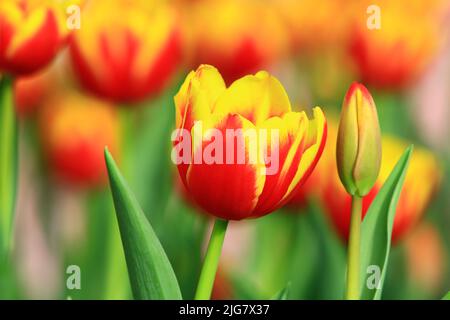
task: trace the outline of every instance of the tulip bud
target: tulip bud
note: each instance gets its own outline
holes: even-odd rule
[[[340,180],[349,194],[356,195],[361,197],[366,195],[374,185],[377,179],[379,173],[381,162],[381,136],[376,107],[372,97],[366,88],[362,85],[357,83],[353,83],[347,93],[343,103],[337,138],[336,155],[337,164]]]

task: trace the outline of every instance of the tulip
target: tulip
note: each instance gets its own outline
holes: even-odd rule
[[[36,73],[16,78],[14,85],[14,102],[17,115],[23,119],[35,114],[46,98],[50,96],[52,91],[60,88],[59,84],[63,82],[60,81],[58,66],[55,64],[52,65],[43,69]]]
[[[279,16],[272,10],[258,1],[241,1],[235,0],[229,1],[216,0],[212,1],[203,1],[196,4],[190,4],[189,10],[185,10],[185,21],[187,32],[187,49],[191,66],[196,67],[201,64],[211,64],[218,68],[227,84],[231,84],[235,80],[247,74],[254,73],[261,69],[267,69],[287,53],[288,47],[288,39],[286,30]]]
[[[359,295],[360,231],[362,204],[362,197],[366,195],[373,186],[379,173],[381,158],[381,136],[376,107],[371,95],[363,85],[357,83],[353,83],[345,96],[342,108],[337,138],[336,153],[337,167],[340,179],[346,190],[352,197],[350,230],[348,250],[347,290],[346,295],[347,299],[358,299]]]
[[[172,158],[177,164],[181,179],[192,198],[203,210],[217,217],[211,236],[196,294],[196,299],[206,299],[210,297],[227,226],[229,220],[238,220],[263,216],[283,206],[310,175],[322,152],[326,138],[326,120],[320,108],[314,108],[314,119],[310,121],[303,112],[292,112],[289,99],[283,87],[278,80],[264,71],[244,77],[234,82],[227,88],[224,80],[216,68],[208,65],[201,65],[197,70],[190,72],[175,98],[176,114],[176,130],[172,136],[174,144]],[[255,134],[247,136],[249,132]]]
[[[82,27],[73,33],[70,43],[70,53],[75,72],[82,85],[96,95],[118,102],[135,102],[158,94],[168,85],[180,61],[181,56],[179,31],[176,22],[176,15],[172,9],[162,4],[152,4],[142,1],[132,2],[124,0],[115,0],[111,1],[93,1],[83,11],[81,17]]]
[[[373,1],[363,1],[354,6],[355,10],[353,14],[355,20],[349,34],[348,50],[353,59],[361,80],[370,85],[382,89],[401,89],[407,87],[423,74],[437,53],[442,41],[443,34],[440,30],[445,30],[442,17],[444,12],[443,7],[446,1],[410,1],[407,5],[400,1],[394,1],[382,0],[375,3],[379,10],[379,18],[374,11],[366,12],[370,5],[374,5]],[[378,19],[379,27],[375,26],[377,21],[372,19]]]
[[[283,21],[287,26],[291,44],[294,50],[301,54],[310,53],[319,54],[321,50],[325,50],[342,45],[346,35],[347,25],[349,24],[348,13],[349,3],[342,0],[324,0],[320,1],[310,0],[286,0],[282,1],[276,0],[272,0],[275,9],[280,12]]]
[[[44,105],[39,119],[41,136],[46,158],[52,173],[64,183],[80,187],[93,187],[101,185],[106,182],[106,171],[104,165],[103,151],[106,145],[112,152],[117,152],[119,141],[119,119],[112,105],[93,98],[87,97],[74,92],[49,98]]]
[[[28,1],[2,0],[0,7],[0,71],[15,75],[23,75],[32,73],[44,67],[54,58],[64,41],[66,33],[63,13],[60,8],[56,5],[56,1]]]
[[[180,176],[192,198],[206,211],[222,219],[237,220],[262,216],[276,210],[289,200],[290,196],[306,179],[312,171],[320,156],[326,137],[326,124],[324,116],[319,107],[314,109],[314,120],[309,120],[303,112],[292,112],[289,100],[284,89],[277,79],[265,72],[259,72],[255,75],[245,76],[226,88],[224,81],[217,69],[208,65],[202,65],[195,72],[191,72],[175,97],[176,111],[176,127],[195,133],[194,122],[201,121],[205,127],[205,131],[212,128],[224,133],[224,138],[226,129],[253,129],[257,132],[276,129],[280,132],[279,151],[279,170],[270,176],[264,172],[270,170],[270,165],[258,162],[253,164],[228,163],[226,154],[221,155],[220,163],[207,164],[183,163],[178,165]],[[206,147],[209,137],[204,135],[200,144]],[[245,154],[251,152],[251,146],[245,145]],[[194,160],[198,154],[201,148],[193,150]],[[223,142],[223,149],[226,149],[226,138]]]
[[[375,104],[370,94],[364,86],[354,82],[346,94],[343,104],[339,126],[336,152],[337,166],[340,178],[348,193],[352,195],[363,196],[367,194],[373,186],[377,178],[379,172],[381,161],[381,136],[377,113]]]

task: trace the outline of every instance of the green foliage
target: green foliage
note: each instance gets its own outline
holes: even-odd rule
[[[386,275],[391,244],[391,238],[395,214],[398,201],[406,174],[413,147],[409,146],[399,160],[384,184],[373,201],[362,223],[361,228],[361,299],[381,299],[383,285]],[[379,274],[373,274],[375,282],[374,287],[368,286],[368,282],[371,281],[369,271],[371,267],[378,268]]]
[[[109,152],[105,149],[105,159],[110,181],[110,185],[112,193],[128,269],[129,276],[134,298],[139,299],[181,299],[181,294],[175,274],[165,252],[158,239],[153,229],[118,169],[112,157]]]

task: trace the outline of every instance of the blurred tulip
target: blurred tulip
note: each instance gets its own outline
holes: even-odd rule
[[[234,220],[263,216],[281,207],[303,183],[311,173],[321,154],[326,138],[326,121],[320,108],[314,108],[314,120],[309,120],[304,112],[292,112],[290,102],[284,89],[277,79],[263,71],[242,78],[236,81],[227,88],[220,73],[213,66],[203,65],[189,74],[175,97],[176,113],[176,128],[193,134],[192,140],[183,135],[183,131],[176,138],[180,145],[186,138],[193,147],[192,153],[194,161],[178,164],[178,169],[182,180],[193,199],[206,211],[220,218]],[[216,162],[210,163],[206,161],[199,163],[194,160],[198,157],[203,158],[202,150],[208,146],[211,138],[209,133],[213,129],[224,137],[229,136],[229,130],[242,133],[231,137],[231,143],[226,138],[216,144],[226,152],[216,154]],[[267,144],[271,156],[278,156],[276,172],[270,172],[273,163],[267,163],[268,156],[260,160],[261,145],[255,150],[256,145],[251,145],[245,135],[248,130],[256,133],[255,137],[260,144]],[[274,141],[269,137],[275,132],[279,133],[279,141]],[[245,154],[245,162],[239,162],[239,154]],[[256,153],[259,158],[254,162],[249,161]],[[201,133],[197,132],[201,125],[206,130]],[[262,132],[266,134],[263,138],[259,137]],[[230,143],[233,148],[228,151]]]
[[[300,207],[304,205],[305,199],[314,196],[318,197],[323,204],[325,210],[342,239],[348,239],[351,205],[351,197],[340,182],[336,166],[334,142],[337,136],[337,124],[329,121],[328,125],[329,141],[315,171],[302,188],[295,195],[289,204],[292,207]],[[419,147],[415,147],[399,201],[393,227],[392,240],[397,242],[406,236],[424,214],[430,201],[440,182],[441,174],[439,163],[431,152]],[[379,176],[373,188],[363,199],[363,216],[401,155],[408,145],[406,142],[390,136],[383,136],[382,141],[383,156]]]
[[[75,72],[83,86],[99,96],[119,102],[135,102],[160,93],[168,84],[176,70],[181,58],[181,50],[180,37],[176,14],[171,8],[157,1],[141,1],[113,0],[111,1],[95,1],[88,3],[82,13],[82,27],[74,33],[71,39],[70,51]]]
[[[349,22],[348,15],[348,11],[349,5],[347,1],[339,0],[324,0],[320,1],[310,0],[272,0],[274,7],[280,14],[289,32],[291,45],[295,51],[302,54],[309,53],[318,53],[322,50],[341,46],[346,35],[347,26]]]
[[[336,155],[337,165],[338,171],[341,181],[349,194],[362,197],[368,193],[377,179],[380,168],[381,160],[381,136],[380,129],[376,107],[372,97],[366,88],[362,85],[357,83],[353,83],[345,96],[342,108],[338,132]]]
[[[51,73],[48,69],[43,70],[43,71],[30,75],[17,78],[14,84],[14,100],[17,113],[20,118],[24,118],[34,113],[36,109],[45,99],[50,93],[53,88],[53,77]]]
[[[101,101],[75,93],[68,93],[54,96],[46,102],[40,115],[40,129],[43,145],[51,171],[59,178],[67,183],[80,186],[95,186],[106,182],[106,173],[103,154],[105,145],[113,152],[117,151],[119,143],[119,120],[115,111],[111,105]]]
[[[412,282],[429,293],[436,293],[437,291],[442,289],[442,285],[445,275],[445,265],[446,257],[444,245],[437,229],[432,224],[424,222],[420,224],[414,232],[406,239],[405,243],[408,272]]]
[[[24,75],[32,73],[46,66],[54,57],[62,45],[66,34],[66,30],[64,24],[64,18],[62,9],[55,0],[34,1],[30,0],[2,0],[0,4],[0,70],[6,73],[17,75]]]
[[[374,24],[369,27],[376,17],[374,12],[368,10],[369,6],[374,5],[373,1],[362,1],[354,5],[353,17],[355,21],[350,31],[349,40],[349,49],[361,77],[364,82],[378,88],[387,89],[400,89],[408,85],[423,73],[432,60],[441,44],[443,34],[439,32],[443,27],[443,6],[446,2],[441,0],[424,1],[420,0],[408,1],[393,1],[384,0],[375,2],[379,10],[379,28]]]
[[[288,42],[286,31],[279,16],[265,4],[258,1],[233,1],[214,0],[212,1],[203,1],[192,4],[185,11],[185,27],[189,30],[187,43],[191,64],[195,68],[201,64],[211,64],[218,68],[227,84],[247,74],[256,72],[261,69],[267,69],[287,52]]]

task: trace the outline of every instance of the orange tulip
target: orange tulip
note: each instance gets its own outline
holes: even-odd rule
[[[62,45],[66,34],[63,12],[56,1],[6,0],[0,1],[0,70],[3,72],[18,75],[23,75],[32,73],[46,66],[55,56]]]
[[[199,64],[210,64],[217,67],[228,84],[247,74],[256,72],[261,69],[265,69],[269,67],[287,51],[288,41],[285,29],[279,16],[265,4],[255,1],[230,1],[215,0],[211,1],[204,1],[193,4],[186,10],[185,23],[189,30],[187,44],[190,55],[191,65],[196,68]]]
[[[326,138],[326,120],[320,108],[314,108],[314,120],[309,120],[304,112],[292,112],[289,99],[282,85],[274,77],[263,71],[241,78],[233,83],[227,88],[221,74],[213,66],[203,65],[189,74],[175,97],[177,131],[174,140],[175,147],[172,156],[177,163],[180,176],[189,193],[199,206],[211,214],[227,220],[238,220],[263,216],[281,207],[303,183],[311,173],[321,154]],[[186,142],[190,149],[177,149]],[[263,149],[268,152],[262,157]],[[213,159],[208,159],[208,151]],[[253,139],[248,133],[254,133]],[[278,139],[273,139],[275,132]]]
[[[272,0],[275,9],[280,12],[282,18],[287,27],[289,34],[292,47],[296,52],[303,53],[315,53],[342,45],[346,34],[347,26],[349,22],[348,15],[348,9],[349,5],[348,1],[338,0],[323,0],[319,1],[311,0],[304,0],[300,1],[296,0]]]
[[[417,0],[408,2],[383,0],[375,2],[379,9],[379,29],[375,24],[376,20],[370,20],[377,17],[375,11],[366,13],[369,5],[373,5],[373,1],[364,1],[355,5],[353,14],[355,22],[350,31],[349,38],[349,49],[361,78],[364,82],[376,87],[386,89],[398,89],[407,86],[423,73],[434,57],[442,41],[440,31],[443,27],[440,15],[443,15],[442,5],[444,2],[440,0],[426,1]]]
[[[304,205],[305,199],[313,195],[320,199],[326,212],[329,216],[338,233],[343,239],[347,240],[349,231],[351,204],[351,196],[347,194],[339,179],[336,162],[335,144],[337,132],[337,125],[332,123],[329,127],[329,141],[315,171],[306,183],[293,198],[289,204],[292,208]],[[393,226],[392,240],[397,243],[410,231],[423,215],[440,181],[440,167],[434,155],[428,151],[419,147],[415,147],[399,200]],[[407,146],[405,142],[393,137],[386,136],[382,137],[382,146],[383,154],[380,173],[374,186],[363,199],[363,218],[375,197],[397,161]]]
[[[80,186],[95,186],[106,182],[106,172],[104,164],[103,150],[106,145],[112,152],[116,152],[119,144],[119,121],[115,109],[107,103],[75,93],[68,93],[53,97],[46,102],[40,116],[40,124],[42,140],[47,160],[52,171],[58,178],[67,183]]]
[[[84,8],[82,15],[82,27],[74,32],[71,40],[70,51],[75,72],[83,86],[99,96],[120,102],[134,102],[159,93],[167,86],[176,70],[181,58],[180,37],[176,22],[176,15],[172,9],[162,4],[142,1],[113,0],[111,1],[92,1]]]

